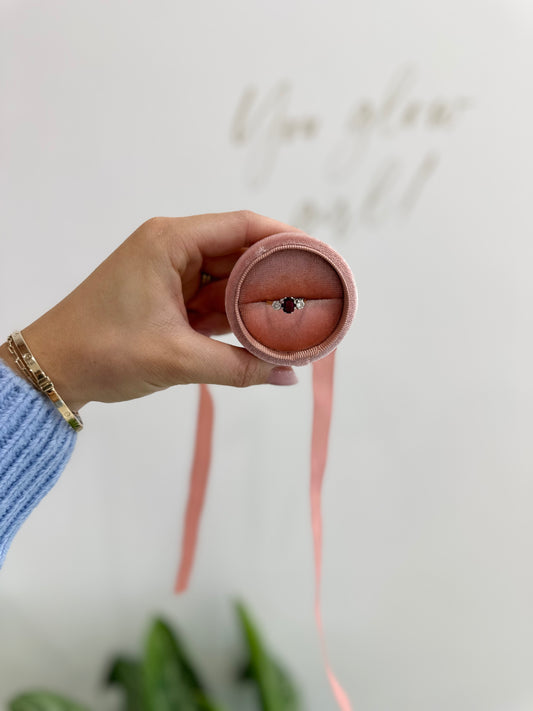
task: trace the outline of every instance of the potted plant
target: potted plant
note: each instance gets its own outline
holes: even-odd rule
[[[179,634],[163,619],[155,619],[150,626],[142,654],[135,658],[120,656],[114,660],[106,676],[106,682],[121,689],[123,698],[121,711],[228,711],[215,700],[203,682]],[[255,623],[244,605],[239,602],[236,606],[237,616],[246,642],[247,660],[237,678],[238,682],[252,684],[256,690],[258,707],[261,711],[301,711],[298,694],[288,673],[268,651]],[[34,691],[19,695],[9,703],[9,711],[91,711],[86,706],[55,693],[44,691]]]

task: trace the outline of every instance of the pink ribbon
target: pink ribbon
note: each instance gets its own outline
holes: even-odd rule
[[[332,671],[326,649],[321,609],[322,526],[321,499],[322,487],[327,459],[328,445],[333,403],[334,352],[325,358],[313,363],[313,382],[314,400],[311,451],[311,475],[310,486],[311,512],[315,565],[315,614],[327,676],[337,702],[341,711],[353,711],[349,699]],[[204,503],[209,473],[212,445],[213,416],[214,412],[213,401],[207,386],[202,384],[200,388],[200,398],[197,422],[196,443],[190,477],[190,485],[184,527],[181,560],[175,586],[175,593],[181,593],[187,589],[194,560],[200,520]]]
[[[315,565],[315,614],[327,675],[335,697],[341,711],[353,711],[349,699],[332,671],[326,649],[321,609],[322,534],[322,514],[321,510],[322,488],[327,459],[333,400],[334,372],[335,351],[326,357],[313,363],[313,391],[314,395],[313,420],[311,447],[311,470],[310,489],[311,511]]]
[[[184,526],[181,561],[175,584],[175,593],[181,593],[187,589],[193,565],[197,543],[200,520],[204,504],[206,491],[209,475],[212,447],[212,438],[214,415],[213,399],[206,384],[200,384],[200,398],[198,411],[195,449],[190,477],[189,493]]]

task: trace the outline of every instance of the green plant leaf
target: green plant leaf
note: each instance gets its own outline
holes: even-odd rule
[[[249,660],[245,663],[247,664],[242,665],[240,669],[237,674],[237,681],[248,681],[253,679],[253,672],[251,664]]]
[[[285,711],[298,711],[300,708],[300,702],[299,695],[292,679],[281,665],[274,660],[272,662],[274,666],[278,689],[279,696],[282,702],[281,708]]]
[[[142,664],[138,661],[123,657],[119,657],[113,663],[107,676],[107,683],[121,686],[124,692],[124,702],[123,711],[144,711],[145,708],[143,703]]]
[[[262,711],[298,711],[300,707],[298,695],[291,678],[278,662],[271,657],[266,648],[259,632],[245,606],[241,603],[237,603],[236,609],[248,647],[249,657],[249,664],[245,668],[245,678],[251,678],[256,685],[259,695]]]
[[[197,696],[198,710],[201,711],[225,711],[222,707],[215,704],[206,697],[201,694]]]
[[[143,667],[143,695],[146,711],[198,711],[197,692],[202,691],[199,680],[185,654],[183,646],[166,623],[161,620],[156,620],[153,624],[148,636]]]
[[[151,627],[147,642],[145,659],[143,663],[123,657],[117,658],[109,671],[107,682],[121,685],[126,693],[126,704],[124,711],[180,710],[192,708],[201,711],[224,711],[209,698],[199,676],[196,672],[184,645],[179,636],[163,620],[156,620]]]
[[[9,711],[89,711],[87,708],[71,700],[53,693],[41,691],[22,694],[9,702]]]

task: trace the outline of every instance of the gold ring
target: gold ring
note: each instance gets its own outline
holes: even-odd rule
[[[213,277],[209,274],[205,272],[201,272],[200,275],[200,286],[202,287],[208,285],[213,279]]]

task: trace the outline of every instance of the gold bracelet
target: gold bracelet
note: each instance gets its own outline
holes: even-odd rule
[[[56,391],[53,383],[39,365],[37,361],[31,352],[21,332],[15,331],[7,339],[8,349],[14,359],[17,366],[33,386],[51,400],[64,419],[74,430],[78,431],[83,428],[83,423],[78,413],[71,411]]]

